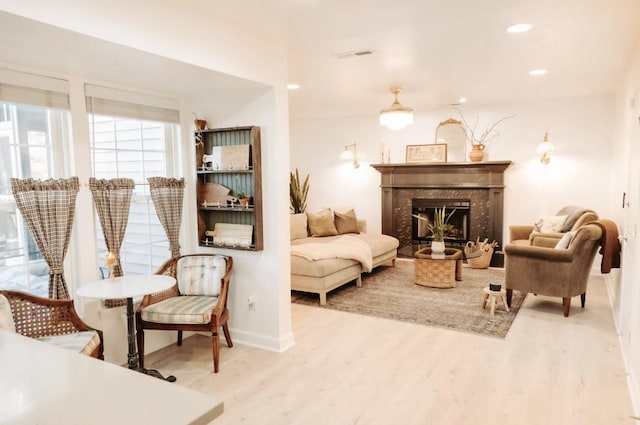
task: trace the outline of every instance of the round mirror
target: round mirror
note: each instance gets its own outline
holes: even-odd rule
[[[435,143],[440,144],[447,144],[447,162],[464,162],[466,159],[466,133],[461,121],[450,118],[440,123],[436,128]]]

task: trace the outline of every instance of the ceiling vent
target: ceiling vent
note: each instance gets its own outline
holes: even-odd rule
[[[339,53],[335,55],[334,56],[339,59],[343,59],[352,57],[356,57],[369,55],[374,53],[370,50],[361,50],[357,51],[354,51]]]

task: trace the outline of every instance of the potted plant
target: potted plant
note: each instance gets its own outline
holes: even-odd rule
[[[247,207],[249,206],[250,202],[250,197],[245,194],[245,193],[241,191],[236,194],[241,206],[246,208]]]
[[[431,253],[444,253],[445,249],[444,238],[452,226],[448,222],[456,210],[454,208],[448,215],[446,212],[446,206],[441,209],[435,209],[433,221],[432,223],[428,218],[414,214],[413,216],[420,220],[426,221],[427,229],[432,233]]]
[[[309,175],[307,175],[302,185],[300,184],[300,180],[298,170],[296,167],[295,174],[290,171],[290,211],[294,214],[305,212],[306,208],[306,204],[307,196],[309,188]]]

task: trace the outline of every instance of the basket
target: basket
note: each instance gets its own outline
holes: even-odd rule
[[[488,268],[494,251],[493,247],[489,246],[487,250],[484,251],[482,255],[474,258],[467,258],[467,262],[471,268],[478,269],[484,269]]]
[[[456,278],[461,281],[461,275],[457,277],[457,273],[461,273],[461,268],[456,269],[456,263],[462,259],[462,255],[461,251],[449,248],[445,249],[445,255],[444,259],[435,259],[431,257],[431,248],[424,248],[414,253],[414,282],[419,285],[440,288],[452,288],[456,287]]]

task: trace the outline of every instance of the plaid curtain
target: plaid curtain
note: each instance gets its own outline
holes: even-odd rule
[[[149,177],[151,196],[155,207],[156,213],[168,237],[172,257],[180,255],[180,251],[179,236],[181,220],[184,188],[184,178],[179,179],[160,177]]]
[[[116,258],[116,262],[113,268],[113,276],[118,277],[123,275],[120,259],[120,249],[125,233],[127,225],[132,194],[135,184],[133,179],[125,178],[103,179],[96,179],[92,177],[89,181],[89,187],[93,196],[94,201],[105,239],[105,241],[108,251],[114,254]],[[125,299],[115,300],[109,299],[105,301],[105,307],[115,307],[127,304]]]
[[[73,222],[77,193],[79,189],[79,181],[76,176],[69,179],[50,179],[43,181],[32,179],[11,179],[12,191],[17,205],[27,224],[42,255],[49,266],[49,297],[55,299],[69,299],[70,297],[64,276],[63,263],[69,244]]]

